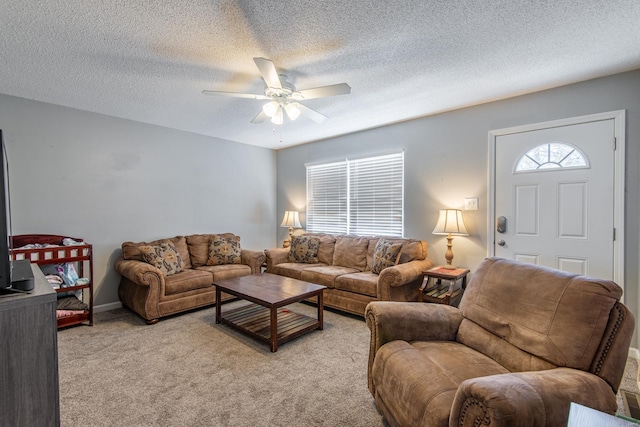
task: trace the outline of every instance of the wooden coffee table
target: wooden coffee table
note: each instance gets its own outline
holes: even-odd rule
[[[216,324],[223,323],[248,335],[258,340],[270,344],[271,352],[276,352],[279,344],[286,342],[301,335],[316,329],[323,330],[323,291],[326,287],[282,276],[266,273],[252,275],[216,281]],[[295,313],[282,307],[317,296],[317,319]],[[221,295],[222,291],[253,303],[221,313]]]

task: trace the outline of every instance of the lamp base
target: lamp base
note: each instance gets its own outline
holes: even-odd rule
[[[443,269],[452,270],[456,269],[456,267],[452,265],[448,264],[447,265],[443,265],[442,267]]]
[[[290,247],[291,241],[292,240],[283,240],[282,246],[283,248],[287,248]]]

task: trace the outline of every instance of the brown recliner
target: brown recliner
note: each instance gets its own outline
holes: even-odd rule
[[[624,371],[634,327],[634,315],[619,301],[623,290],[614,282],[571,274],[551,269],[498,258],[487,258],[475,271],[458,308],[438,304],[387,302],[372,302],[366,307],[365,317],[372,334],[368,370],[369,388],[381,413],[391,426],[564,426],[567,422],[570,403],[574,402],[611,414],[617,410],[616,395]]]

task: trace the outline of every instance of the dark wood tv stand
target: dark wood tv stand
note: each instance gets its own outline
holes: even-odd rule
[[[7,295],[0,298],[0,387],[2,397],[0,401],[0,426],[60,426],[58,363],[56,318],[56,293],[51,287],[38,267],[32,263],[35,282],[34,289],[29,293]]]

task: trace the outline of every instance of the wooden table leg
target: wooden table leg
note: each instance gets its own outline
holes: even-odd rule
[[[219,324],[221,321],[221,292],[220,288],[216,285],[216,324]]]
[[[276,352],[278,347],[277,332],[277,307],[270,307],[270,334],[271,348],[271,352]]]
[[[318,309],[318,316],[319,328],[317,329],[323,330],[323,291],[322,289],[318,295],[318,305],[317,303]]]

